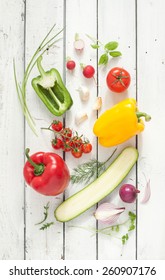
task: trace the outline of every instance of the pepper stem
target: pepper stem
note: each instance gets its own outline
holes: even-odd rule
[[[40,57],[37,59],[37,66],[40,73],[42,77],[44,77],[46,73],[45,72],[41,64],[42,58],[42,56],[38,56]]]
[[[136,115],[139,121],[141,117],[144,117],[146,122],[150,121],[151,120],[151,116],[143,112],[136,112]]]
[[[26,148],[25,153],[26,157],[29,162],[34,168],[34,174],[37,176],[41,175],[44,171],[44,165],[42,164],[37,164],[31,159],[29,155],[30,149],[28,148]]]

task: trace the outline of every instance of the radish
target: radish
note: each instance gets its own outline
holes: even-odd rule
[[[84,41],[81,39],[80,40],[79,36],[77,32],[75,35],[74,47],[76,51],[82,51],[84,49],[85,45]]]
[[[67,69],[69,70],[73,70],[76,66],[76,65],[75,61],[72,60],[68,60],[66,64]]]
[[[83,72],[84,77],[88,78],[92,78],[94,76],[95,72],[95,70],[93,66],[89,65],[84,66],[83,64],[80,64],[81,68],[82,66]]]

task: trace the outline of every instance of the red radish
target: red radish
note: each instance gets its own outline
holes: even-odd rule
[[[137,195],[140,191],[133,186],[134,185],[129,184],[125,184],[123,185],[122,185],[119,191],[119,193],[121,200],[127,203],[133,203],[136,199]]]
[[[94,76],[95,72],[95,70],[93,66],[89,65],[88,65],[84,67],[83,68],[83,75],[87,78],[92,78]]]
[[[72,60],[68,60],[66,64],[67,69],[69,70],[73,70],[76,66],[76,65],[75,61]]]
[[[79,36],[76,32],[75,36],[74,47],[76,51],[82,51],[84,48],[85,44],[83,40],[79,38]]]

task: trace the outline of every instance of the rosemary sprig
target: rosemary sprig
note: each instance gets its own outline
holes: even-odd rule
[[[43,224],[41,228],[40,229],[40,230],[44,230],[48,228],[49,227],[54,224],[54,222],[50,222],[50,223]]]
[[[49,201],[44,207],[44,211],[45,210],[43,214],[44,214],[44,217],[42,221],[38,223],[34,224],[37,225],[44,223],[48,216],[49,205]]]
[[[51,47],[61,39],[54,40],[63,30],[64,29],[61,30],[51,38],[47,40],[47,39],[53,30],[56,25],[53,25],[53,26],[47,34],[42,41],[39,46],[34,53],[31,59],[26,68],[22,82],[23,83],[19,83],[17,77],[16,71],[15,60],[13,60],[14,79],[15,81],[16,89],[18,97],[19,100],[22,108],[23,113],[30,127],[34,133],[36,135],[37,135],[35,127],[35,123],[31,115],[27,105],[26,94],[26,89],[29,76],[36,63],[39,56],[44,54],[47,50],[47,49]]]
[[[88,183],[92,181],[94,179],[100,176],[106,169],[106,163],[111,159],[115,152],[116,152],[117,148],[116,148],[111,155],[105,162],[101,162],[96,159],[93,159],[88,162],[86,162],[77,166],[77,167],[73,169],[73,173],[71,176],[71,180],[72,184],[79,183]]]

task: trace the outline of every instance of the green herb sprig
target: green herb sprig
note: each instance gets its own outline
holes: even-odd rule
[[[40,230],[44,230],[51,226],[52,225],[54,225],[54,222],[49,222],[51,223],[46,223],[42,225],[44,226],[40,227]]]
[[[43,212],[44,216],[44,217],[42,221],[38,223],[34,224],[36,225],[39,225],[45,222],[48,216],[49,205],[49,201],[44,207],[44,214]]]
[[[88,183],[100,176],[106,169],[106,164],[112,157],[116,151],[118,149],[115,149],[111,155],[105,162],[101,162],[96,159],[93,159],[89,161],[79,165],[75,168],[74,167],[73,172],[71,176],[71,182],[72,184],[79,183]]]
[[[48,217],[49,203],[49,201],[44,207],[44,214],[43,212],[44,216],[44,217],[42,221],[38,223],[34,224],[37,225],[43,224],[42,225],[39,229],[41,230],[45,230],[46,229],[52,225],[54,224],[54,222],[46,223],[44,223]]]
[[[91,228],[79,227],[80,228],[93,232],[93,235],[97,233],[100,233],[117,239],[121,240],[122,245],[125,245],[129,238],[129,234],[131,230],[132,232],[136,227],[135,223],[136,221],[136,214],[132,213],[134,212],[129,211],[128,214],[128,218],[125,222],[115,225],[109,226],[104,228],[98,229]],[[120,232],[121,228],[125,227],[124,226],[128,227],[128,228],[124,235],[120,236],[116,235],[117,234]]]
[[[100,49],[98,48],[102,47],[104,52],[100,57],[99,60],[98,65],[106,65],[108,63],[109,59],[109,57],[118,57],[122,55],[122,53],[121,52],[116,50],[118,47],[118,42],[114,41],[111,41],[105,44],[101,43],[98,39],[94,38],[89,35],[86,36],[91,40],[92,40],[93,44],[91,44],[91,47],[94,49]]]

